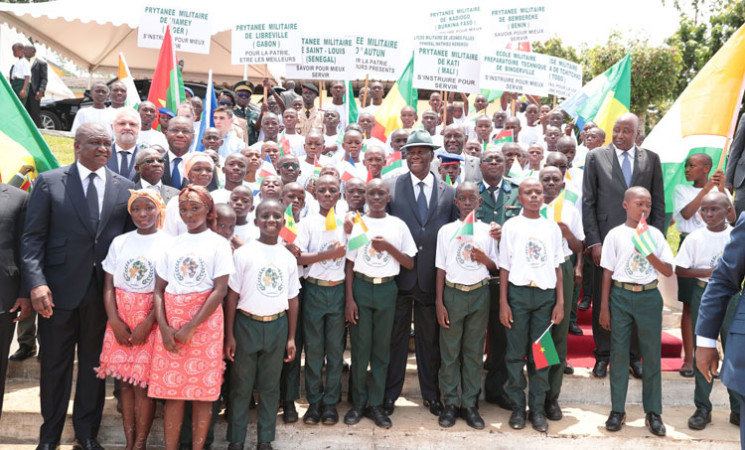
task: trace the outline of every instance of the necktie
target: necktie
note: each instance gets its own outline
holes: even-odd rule
[[[424,191],[424,187],[425,185],[423,181],[419,181],[418,185],[420,189],[417,199],[417,208],[420,219],[423,224],[426,220],[427,216],[427,202],[426,197]]]
[[[130,174],[128,159],[128,152],[124,151],[119,151],[119,153],[121,157],[119,174],[125,178],[129,178],[129,172]]]
[[[490,186],[488,189],[489,192],[496,206],[497,199],[497,195],[495,195],[496,190],[497,192],[497,187],[495,186]]]
[[[180,190],[182,186],[181,185],[182,179],[179,168],[180,163],[182,160],[181,156],[173,159],[173,167],[171,185],[173,187]]]
[[[624,151],[623,154],[622,171],[627,187],[631,187],[632,170],[630,158],[628,154],[628,151]]]
[[[97,176],[95,172],[88,175],[89,182],[86,193],[88,208],[89,210],[91,223],[94,229],[97,229],[99,220],[99,206],[97,189],[94,182]]]
[[[308,118],[309,120],[310,114],[310,110],[306,110],[305,113],[306,118]]]

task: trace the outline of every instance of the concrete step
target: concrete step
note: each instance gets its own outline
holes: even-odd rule
[[[608,405],[562,402],[564,418],[557,422],[550,422],[548,433],[536,432],[529,427],[523,430],[512,430],[507,424],[510,413],[491,404],[481,404],[481,413],[487,424],[486,430],[472,430],[460,419],[452,429],[440,429],[435,418],[422,406],[420,399],[403,397],[398,400],[392,419],[394,426],[388,430],[377,428],[367,419],[352,427],[341,423],[334,426],[309,426],[301,423],[286,425],[278,415],[275,448],[282,449],[433,449],[514,448],[536,448],[548,445],[553,449],[595,448],[601,445],[607,448],[645,448],[652,447],[737,449],[739,440],[739,429],[728,423],[729,411],[722,408],[715,409],[712,422],[704,431],[692,431],[687,428],[687,418],[694,411],[690,405],[665,408],[663,417],[668,433],[666,438],[658,438],[651,435],[645,427],[643,410],[638,404],[627,407],[627,423],[622,431],[615,433],[608,433],[603,426],[609,412]],[[33,383],[13,381],[7,390],[4,410],[0,424],[0,448],[16,450],[32,449],[36,441],[41,420],[38,410],[38,389]],[[120,415],[116,412],[114,398],[108,396],[98,440],[109,449],[125,445]],[[163,442],[162,408],[159,407],[149,441],[151,447],[162,448]],[[222,415],[216,424],[214,448],[225,448],[228,443],[224,440],[227,425]],[[73,438],[71,406],[63,435],[63,449],[68,450]],[[246,448],[255,445],[255,412],[252,412]],[[350,407],[345,401],[339,405],[339,412],[342,416]],[[298,411],[301,417],[307,407],[307,403],[298,402]]]

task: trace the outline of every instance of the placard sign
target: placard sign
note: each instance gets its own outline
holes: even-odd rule
[[[337,80],[350,80],[355,78],[355,39],[350,37],[306,37],[301,38],[301,50],[300,61],[296,64],[287,64],[286,73],[287,78],[306,79]]]
[[[502,2],[503,6],[490,6],[485,12],[483,29],[487,31],[489,37],[499,42],[531,42],[548,40],[550,36],[550,20],[548,2],[544,0],[529,0],[519,2],[521,6],[516,6],[512,3]]]
[[[472,5],[458,8],[434,11],[430,12],[428,16],[429,28],[433,33],[448,33],[475,32],[481,29],[483,20],[482,13],[484,10],[480,5]]]
[[[482,53],[480,87],[484,89],[500,90],[542,96],[548,95],[549,56],[541,54],[501,49],[487,51],[483,55]]]
[[[355,62],[357,79],[363,79],[369,75],[369,78],[379,80],[396,80],[398,76],[398,72],[401,60],[401,54],[398,40],[378,37],[362,36],[357,36],[355,40],[356,48]]]
[[[171,5],[160,3],[145,4],[143,8],[138,29],[138,47],[160,49],[165,33],[166,26],[170,24],[170,29],[176,50],[190,53],[209,54],[210,50],[211,30],[210,16],[209,11],[182,7],[175,3]]]
[[[440,34],[414,37],[414,60],[413,87],[418,89],[441,90],[474,93],[479,92],[479,72],[480,62],[474,35],[460,34]]]
[[[298,23],[294,22],[270,22],[268,23],[252,23],[236,24],[232,31],[231,63],[235,65],[277,63],[300,63],[301,45],[301,38]]]
[[[557,57],[548,56],[548,93],[560,97],[567,98],[571,97],[574,93],[582,88],[582,78],[583,74],[581,65]]]

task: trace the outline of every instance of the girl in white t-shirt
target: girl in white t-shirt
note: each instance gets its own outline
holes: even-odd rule
[[[206,188],[188,184],[178,196],[180,215],[188,231],[173,239],[156,263],[157,278],[154,298],[161,339],[156,339],[148,391],[150,397],[166,399],[164,421],[166,449],[178,447],[185,400],[192,401],[192,428],[193,444],[197,449],[204,445],[212,413],[212,403],[219,398],[224,368],[222,357],[224,335],[222,302],[227,292],[228,276],[234,272],[231,248],[227,240],[214,232],[216,216],[213,200]]]
[[[102,266],[105,272],[104,285],[104,302],[108,319],[99,366],[96,370],[99,378],[112,377],[121,380],[121,406],[127,448],[141,448],[146,444],[154,414],[154,401],[147,396],[147,392],[153,348],[157,335],[153,305],[153,293],[155,286],[155,263],[168,239],[166,233],[160,230],[165,216],[165,204],[158,193],[148,188],[138,191],[131,190],[128,209],[137,230],[120,235],[113,240]]]

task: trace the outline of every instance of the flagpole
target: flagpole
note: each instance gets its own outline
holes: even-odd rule
[[[319,89],[319,105],[318,109],[321,110],[322,110],[323,98],[323,93],[322,82],[320,79],[318,83]]]
[[[173,70],[176,71],[176,78],[175,83],[171,83],[173,86],[174,102],[175,100],[176,107],[178,107],[180,103],[180,94],[178,90],[179,89],[178,82],[178,74],[179,70],[178,61],[176,54],[176,50],[173,39],[173,35],[169,30],[169,34],[171,41],[171,46],[173,58]],[[168,31],[171,25],[167,25],[167,29]]]
[[[444,99],[443,102],[443,118],[441,134],[444,135],[445,129],[447,125],[447,97],[444,97],[447,95],[447,91],[443,91],[442,98]]]
[[[366,103],[368,91],[369,75],[370,74],[366,74],[365,80],[363,97],[362,102],[362,108],[366,108]]]
[[[541,341],[541,340],[551,328],[553,326],[553,322],[551,322],[546,330],[542,333],[538,339],[533,342],[536,343],[537,343]]]

